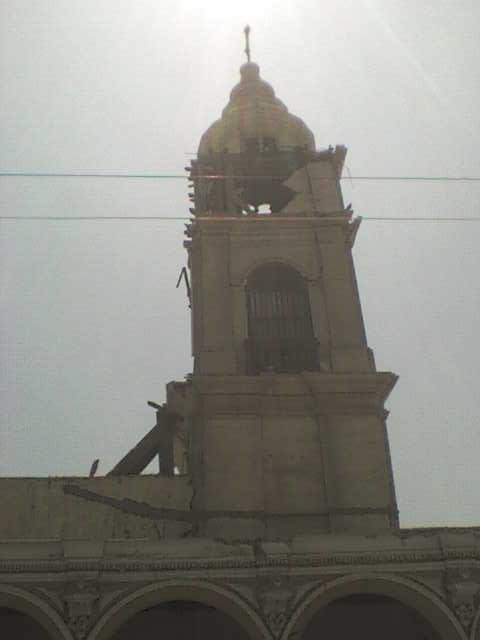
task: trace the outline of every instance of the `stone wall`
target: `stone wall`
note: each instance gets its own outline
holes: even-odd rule
[[[316,615],[331,604],[356,595],[378,596],[399,603],[424,620],[440,640],[480,640],[480,529],[400,530],[397,535],[357,536],[298,536],[285,543],[228,544],[204,538],[165,540],[6,541],[0,544],[0,605],[32,616],[56,640],[110,640],[126,621],[137,613],[167,602],[195,602],[217,609],[240,625],[251,640],[300,640]]]
[[[177,535],[189,528],[189,524],[172,520],[172,511],[188,512],[193,490],[186,475],[169,478],[146,475],[90,478],[0,478],[0,539],[46,539],[50,538],[69,539],[151,538],[156,539],[170,535]],[[171,520],[167,525],[162,519],[162,511]]]

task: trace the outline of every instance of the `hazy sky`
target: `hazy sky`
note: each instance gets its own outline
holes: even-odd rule
[[[243,62],[243,26],[250,22],[253,58],[282,101],[313,130],[318,148],[343,143],[349,148],[345,176],[480,176],[480,3],[476,0],[323,0],[215,2],[92,0],[0,0],[0,167],[3,171],[116,172],[183,174],[203,131],[220,115]],[[164,384],[191,371],[189,315],[184,290],[174,287],[186,257],[182,246],[184,221],[66,221],[0,221],[1,389],[0,475],[86,475],[94,458],[100,457],[99,473],[105,473],[154,424],[154,412],[146,406],[146,400],[164,401]],[[389,400],[389,433],[402,525],[480,524],[479,310],[480,223],[416,222],[378,222],[363,220],[354,253],[368,337],[380,370],[392,370],[401,376]],[[0,178],[1,215],[120,215],[186,216],[188,207],[186,180]],[[361,216],[479,217],[480,183],[366,182],[344,180],[345,201]]]

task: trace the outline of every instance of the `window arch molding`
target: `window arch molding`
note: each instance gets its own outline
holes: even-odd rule
[[[312,268],[289,257],[273,255],[260,258],[251,262],[247,266],[236,272],[232,273],[231,280],[231,285],[246,287],[248,281],[252,273],[262,266],[276,264],[291,268],[299,273],[305,280],[308,284],[319,279],[321,276],[322,265],[317,264]]]

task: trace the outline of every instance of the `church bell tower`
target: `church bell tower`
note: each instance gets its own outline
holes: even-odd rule
[[[397,379],[393,373],[376,371],[373,355],[367,344],[351,252],[359,222],[343,204],[340,180],[347,148],[340,146],[316,150],[313,134],[300,119],[291,114],[259,74],[259,67],[249,59],[240,69],[240,81],[233,89],[220,119],[213,123],[201,138],[197,156],[190,166],[192,213],[185,244],[189,254],[194,372],[187,385],[184,422],[189,438],[189,469],[194,487],[193,509],[206,514],[205,534],[227,527],[235,537],[287,537],[296,533],[383,531],[399,526],[385,421],[384,402]],[[175,404],[175,391],[171,383],[169,404]]]

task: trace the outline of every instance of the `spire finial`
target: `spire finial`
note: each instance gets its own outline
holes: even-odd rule
[[[249,36],[250,30],[250,26],[246,25],[244,29],[245,39],[246,45],[244,50],[247,57],[248,64],[251,60],[250,55]]]

